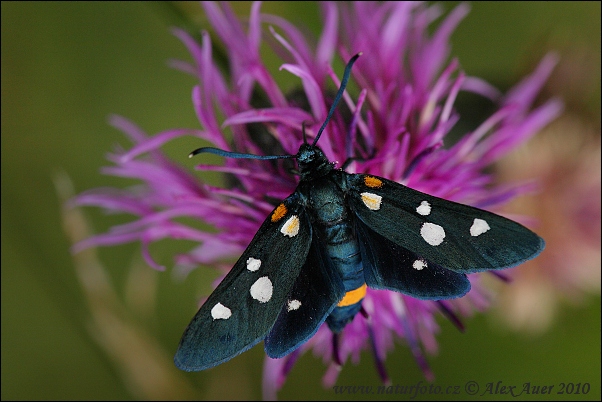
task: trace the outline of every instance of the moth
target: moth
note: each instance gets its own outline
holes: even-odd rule
[[[296,190],[271,212],[235,265],[200,308],[184,332],[175,357],[175,366],[186,371],[199,371],[224,363],[263,340],[267,355],[274,359],[284,357],[308,341],[325,321],[335,338],[360,310],[367,288],[392,290],[418,299],[437,300],[461,297],[471,289],[466,273],[514,267],[538,255],[544,248],[544,240],[520,224],[490,212],[425,194],[388,179],[367,174],[351,174],[335,167],[316,144],[331,117],[344,91],[358,53],[347,64],[340,87],[327,117],[311,145],[305,138],[296,155],[263,156],[237,153],[207,147],[198,149],[189,154],[209,153],[236,158],[273,159],[292,158],[297,161],[300,180]]]

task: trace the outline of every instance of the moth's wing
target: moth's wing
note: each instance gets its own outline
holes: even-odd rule
[[[346,295],[342,279],[332,263],[318,234],[314,230],[311,247],[305,263],[302,268],[300,273],[296,280],[292,290],[283,307],[274,326],[265,339],[265,351],[272,358],[280,358],[292,352],[312,337],[337,304]]]
[[[262,225],[249,245],[232,269],[200,308],[183,334],[175,358],[176,367],[186,371],[199,371],[218,365],[247,350],[265,338],[275,322],[290,293],[309,252],[312,235],[309,217],[294,193],[273,211]]]
[[[431,196],[383,178],[361,174],[349,174],[347,178],[348,192],[347,196],[348,202],[358,219],[374,232],[420,257],[434,264],[462,273],[466,273],[513,267],[537,256],[545,246],[544,240],[525,227],[513,221],[487,211]]]
[[[467,293],[470,289],[470,283],[465,274],[452,271],[442,267],[418,255],[395,243],[374,231],[360,220],[356,219],[355,226],[362,259],[365,280],[368,286],[375,289],[390,289],[420,299],[427,299],[436,300],[459,297]]]

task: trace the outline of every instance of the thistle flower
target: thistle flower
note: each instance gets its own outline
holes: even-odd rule
[[[565,113],[542,131],[534,140],[522,145],[496,164],[497,176],[506,181],[525,180],[531,177],[538,177],[538,193],[512,200],[507,209],[526,214],[542,223],[536,229],[546,240],[546,249],[536,260],[528,262],[523,269],[511,271],[512,286],[503,287],[496,295],[496,313],[511,329],[541,336],[554,322],[564,302],[574,305],[585,306],[590,299],[590,295],[599,295],[601,284],[601,156],[599,104],[591,101],[600,90],[600,65],[593,56],[599,49],[579,41],[572,41],[561,50],[565,56],[543,88],[544,92],[561,93],[568,105]],[[554,220],[545,219],[553,214]]]
[[[498,165],[498,173],[505,177],[524,178],[525,172],[535,173],[540,179],[540,192],[535,197],[524,197],[513,202],[515,210],[526,211],[534,217],[539,217],[542,224],[538,230],[546,239],[548,247],[536,262],[528,262],[524,269],[512,271],[512,285],[500,291],[498,312],[512,329],[521,330],[533,334],[540,334],[548,328],[555,318],[561,300],[566,300],[574,304],[583,304],[589,294],[600,294],[601,264],[601,195],[601,149],[599,131],[574,114],[566,114],[542,132],[535,140],[516,151]],[[555,217],[553,224],[545,221],[544,216],[554,213]],[[521,168],[516,164],[519,160]]]
[[[304,123],[309,136],[314,135],[326,117],[330,104],[329,89],[340,84],[330,65],[337,59],[345,61],[360,50],[365,53],[353,68],[352,79],[360,90],[357,95],[344,95],[349,114],[337,112],[325,130],[319,145],[330,161],[344,161],[350,156],[361,157],[346,169],[386,177],[435,196],[484,208],[493,208],[530,189],[528,185],[492,186],[493,178],[482,170],[522,142],[526,141],[560,112],[561,103],[552,100],[533,110],[533,100],[555,64],[554,56],[545,57],[538,68],[505,96],[480,79],[464,75],[456,59],[449,60],[449,35],[468,11],[466,4],[456,7],[430,35],[430,26],[442,13],[439,7],[422,4],[389,2],[382,4],[358,2],[352,5],[322,4],[324,27],[317,43],[310,43],[292,23],[276,16],[261,14],[259,2],[253,4],[247,25],[239,22],[228,5],[204,4],[204,10],[227,54],[230,72],[222,73],[213,57],[213,42],[204,30],[200,45],[182,30],[173,30],[192,54],[193,63],[173,62],[174,66],[200,80],[192,93],[194,108],[202,129],[192,130],[176,129],[148,136],[139,128],[121,117],[112,117],[112,124],[126,133],[134,143],[132,149],[108,155],[115,166],[103,169],[105,173],[138,179],[142,185],[127,190],[99,189],[83,193],[75,200],[78,205],[93,205],[137,216],[135,220],[78,244],[76,248],[141,241],[145,260],[154,268],[165,269],[153,260],[147,245],[162,238],[181,238],[198,242],[199,246],[175,258],[177,273],[185,274],[199,265],[221,265],[222,258],[240,255],[275,203],[295,191],[296,179],[283,163],[243,159],[224,159],[224,166],[198,165],[197,170],[226,172],[233,179],[230,188],[211,187],[160,153],[163,144],[179,136],[193,135],[225,150],[258,154],[295,154],[303,141],[301,128]],[[264,370],[264,397],[274,397],[297,358],[310,348],[323,356],[328,365],[323,384],[330,385],[336,381],[339,365],[351,360],[358,363],[361,349],[371,348],[382,380],[388,382],[384,361],[396,337],[405,338],[425,376],[433,378],[423,354],[437,351],[435,315],[440,311],[461,327],[459,317],[486,308],[489,300],[477,274],[471,275],[472,291],[460,300],[434,302],[417,300],[391,291],[368,290],[363,305],[371,320],[359,315],[341,332],[338,361],[332,361],[332,340],[328,328],[323,325],[311,340],[283,359],[266,359]],[[473,92],[498,105],[497,111],[455,143],[446,138],[460,117],[453,107],[459,91]],[[263,36],[285,63],[279,67],[301,83],[302,96],[288,96],[280,89],[262,61],[259,50]],[[211,224],[217,231],[210,233],[178,222],[182,216]],[[261,96],[262,108],[254,107]]]

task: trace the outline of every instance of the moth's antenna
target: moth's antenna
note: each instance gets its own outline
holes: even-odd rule
[[[359,52],[350,59],[346,66],[339,90],[336,95],[333,103],[330,109],[326,119],[319,130],[317,135],[312,144],[315,146],[319,139],[324,129],[334,113],[337,105],[340,100],[345,89],[349,78],[350,77],[351,69],[356,60],[362,55],[362,52]]]
[[[203,147],[195,150],[189,154],[189,158],[201,153],[210,153],[230,158],[245,159],[269,160],[295,158],[298,156],[296,155],[258,155],[226,151],[221,149],[210,147]],[[312,144],[315,145],[319,139],[324,129],[334,113],[337,105],[340,100],[345,89],[351,72],[351,69],[356,60],[362,55],[361,51],[350,59],[346,66],[340,87],[336,95],[333,103],[330,109],[326,119],[319,130],[317,135]],[[307,145],[307,141],[305,129],[305,122],[302,122],[302,128],[304,141]]]
[[[243,159],[250,159],[269,160],[278,159],[295,158],[297,155],[258,155],[225,151],[217,148],[209,147],[203,147],[197,149],[193,151],[189,154],[189,158],[201,153],[210,153],[225,157]]]
[[[306,131],[305,126],[306,128],[306,123],[304,120],[302,123],[302,127],[303,143],[306,144],[307,144],[307,140]]]

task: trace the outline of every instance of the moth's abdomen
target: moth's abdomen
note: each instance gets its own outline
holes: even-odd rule
[[[330,257],[332,264],[340,273],[346,293],[344,297],[338,304],[331,313],[326,322],[331,330],[336,333],[341,331],[353,318],[360,310],[362,301],[366,292],[366,288],[361,257],[358,244],[349,220],[345,219],[335,225],[331,226],[325,228],[326,240],[326,248]]]
[[[366,286],[359,246],[353,227],[352,221],[346,208],[343,194],[339,187],[330,181],[326,181],[314,186],[312,193],[312,199],[315,227],[332,263],[332,267],[337,270],[342,279],[346,294],[333,310],[326,321],[332,331],[336,333],[341,331],[347,323],[351,321],[361,308],[361,304],[366,292]]]

